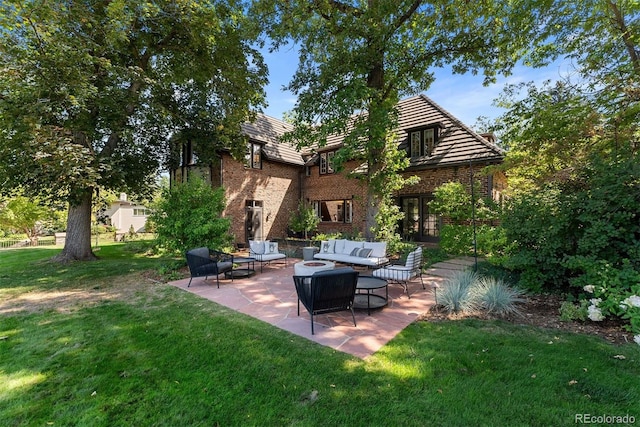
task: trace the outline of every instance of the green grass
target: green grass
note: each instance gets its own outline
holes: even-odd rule
[[[0,419],[3,425],[105,426],[326,425],[480,426],[574,425],[575,414],[633,415],[640,420],[640,347],[634,344],[616,347],[597,338],[512,325],[504,322],[474,320],[414,323],[366,362],[311,342],[168,285],[147,279],[146,269],[154,269],[167,260],[140,256],[124,251],[125,245],[103,247],[99,261],[57,267],[45,261],[56,252],[45,248],[0,252]],[[65,291],[69,298],[54,300]],[[24,299],[39,294],[41,300]]]

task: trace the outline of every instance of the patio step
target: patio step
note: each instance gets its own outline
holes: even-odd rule
[[[472,257],[459,257],[445,261],[439,262],[434,264],[424,272],[428,275],[432,275],[438,277],[448,278],[452,276],[456,273],[473,267],[475,263],[475,259]]]

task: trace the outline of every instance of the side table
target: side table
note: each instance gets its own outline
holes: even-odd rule
[[[353,307],[357,309],[367,309],[369,316],[372,308],[382,308],[388,304],[388,284],[387,280],[369,276],[359,276],[356,288],[356,293],[354,300]],[[374,293],[374,291],[384,288],[385,292],[384,296],[379,294]]]

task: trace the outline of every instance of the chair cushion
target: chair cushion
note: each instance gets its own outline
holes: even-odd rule
[[[416,276],[417,276],[417,272],[413,269],[407,267],[401,266],[390,266],[375,270],[371,273],[375,277],[394,281],[407,281]]]
[[[253,253],[257,254],[261,254],[265,253],[265,246],[264,241],[259,241],[249,240],[250,249]]]

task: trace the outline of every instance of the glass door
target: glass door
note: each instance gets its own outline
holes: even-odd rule
[[[430,212],[429,203],[434,198],[429,194],[417,196],[401,197],[399,200],[400,207],[403,214],[403,218],[399,226],[401,237],[405,240],[414,241],[437,242],[439,239],[439,232],[441,224],[441,218]]]

